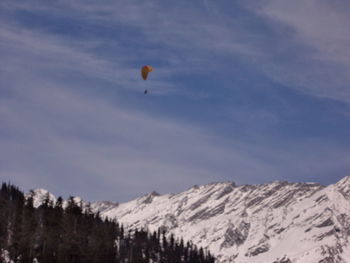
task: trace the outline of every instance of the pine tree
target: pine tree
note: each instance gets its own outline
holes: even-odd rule
[[[60,196],[54,205],[48,194],[39,208],[33,208],[33,198],[29,197],[25,199],[23,194],[17,187],[7,184],[2,184],[0,191],[0,245],[1,253],[8,253],[10,259],[15,263],[37,262],[64,263],[149,263],[213,263],[214,259],[209,252],[196,247],[189,242],[185,246],[183,240],[177,241],[173,235],[167,236],[165,232],[159,229],[151,233],[146,229],[130,230],[125,234],[123,225],[119,225],[115,220],[101,219],[99,213],[95,214],[86,206],[84,212],[81,203],[77,204],[72,196],[68,199],[67,208],[63,209],[63,200]],[[0,263],[4,260],[0,256]]]

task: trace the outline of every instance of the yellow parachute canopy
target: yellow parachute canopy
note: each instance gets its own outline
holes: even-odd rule
[[[148,73],[153,71],[153,68],[151,66],[147,65],[146,65],[142,67],[141,70],[141,74],[143,79],[146,80],[148,76]]]

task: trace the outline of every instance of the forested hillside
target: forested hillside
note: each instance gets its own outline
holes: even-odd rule
[[[113,220],[103,219],[97,214],[92,213],[90,209],[82,209],[81,204],[76,203],[72,197],[68,200],[67,206],[63,207],[63,199],[59,197],[54,204],[48,197],[39,208],[34,208],[32,197],[27,197],[15,186],[3,183],[0,192],[0,262],[29,263],[33,262],[48,263],[89,263],[126,262],[131,263],[142,262],[153,263],[157,262],[170,263],[186,262],[193,263],[213,263],[214,259],[209,252],[197,247],[189,242],[185,243],[181,240],[176,239],[173,235],[169,237],[159,230],[151,233],[143,229],[136,229],[132,231],[124,231],[123,226]]]

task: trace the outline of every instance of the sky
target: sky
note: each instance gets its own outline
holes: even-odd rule
[[[212,182],[233,181],[237,184],[257,184],[280,180],[295,182],[316,182],[328,185],[350,174],[350,15],[350,2],[337,0],[286,1],[282,0],[223,1],[201,0],[186,1],[138,0],[113,0],[95,1],[85,0],[29,1],[1,0],[0,6],[0,180],[18,185],[24,191],[43,187],[57,196],[80,196],[89,201],[106,200],[124,202],[154,191],[164,194],[181,192],[195,185],[201,185]],[[140,68],[144,65],[152,65],[153,70],[146,81],[141,79]]]

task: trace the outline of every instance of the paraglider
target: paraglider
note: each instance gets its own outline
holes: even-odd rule
[[[153,68],[151,66],[147,65],[145,66],[143,66],[141,70],[141,74],[143,79],[146,80],[148,76],[148,73],[153,71]]]
[[[153,70],[153,68],[151,66],[147,65],[146,65],[142,67],[141,70],[141,75],[143,79],[143,80],[147,80],[147,79],[149,72],[152,72]],[[144,94],[147,94],[148,93],[147,88],[144,92]]]

